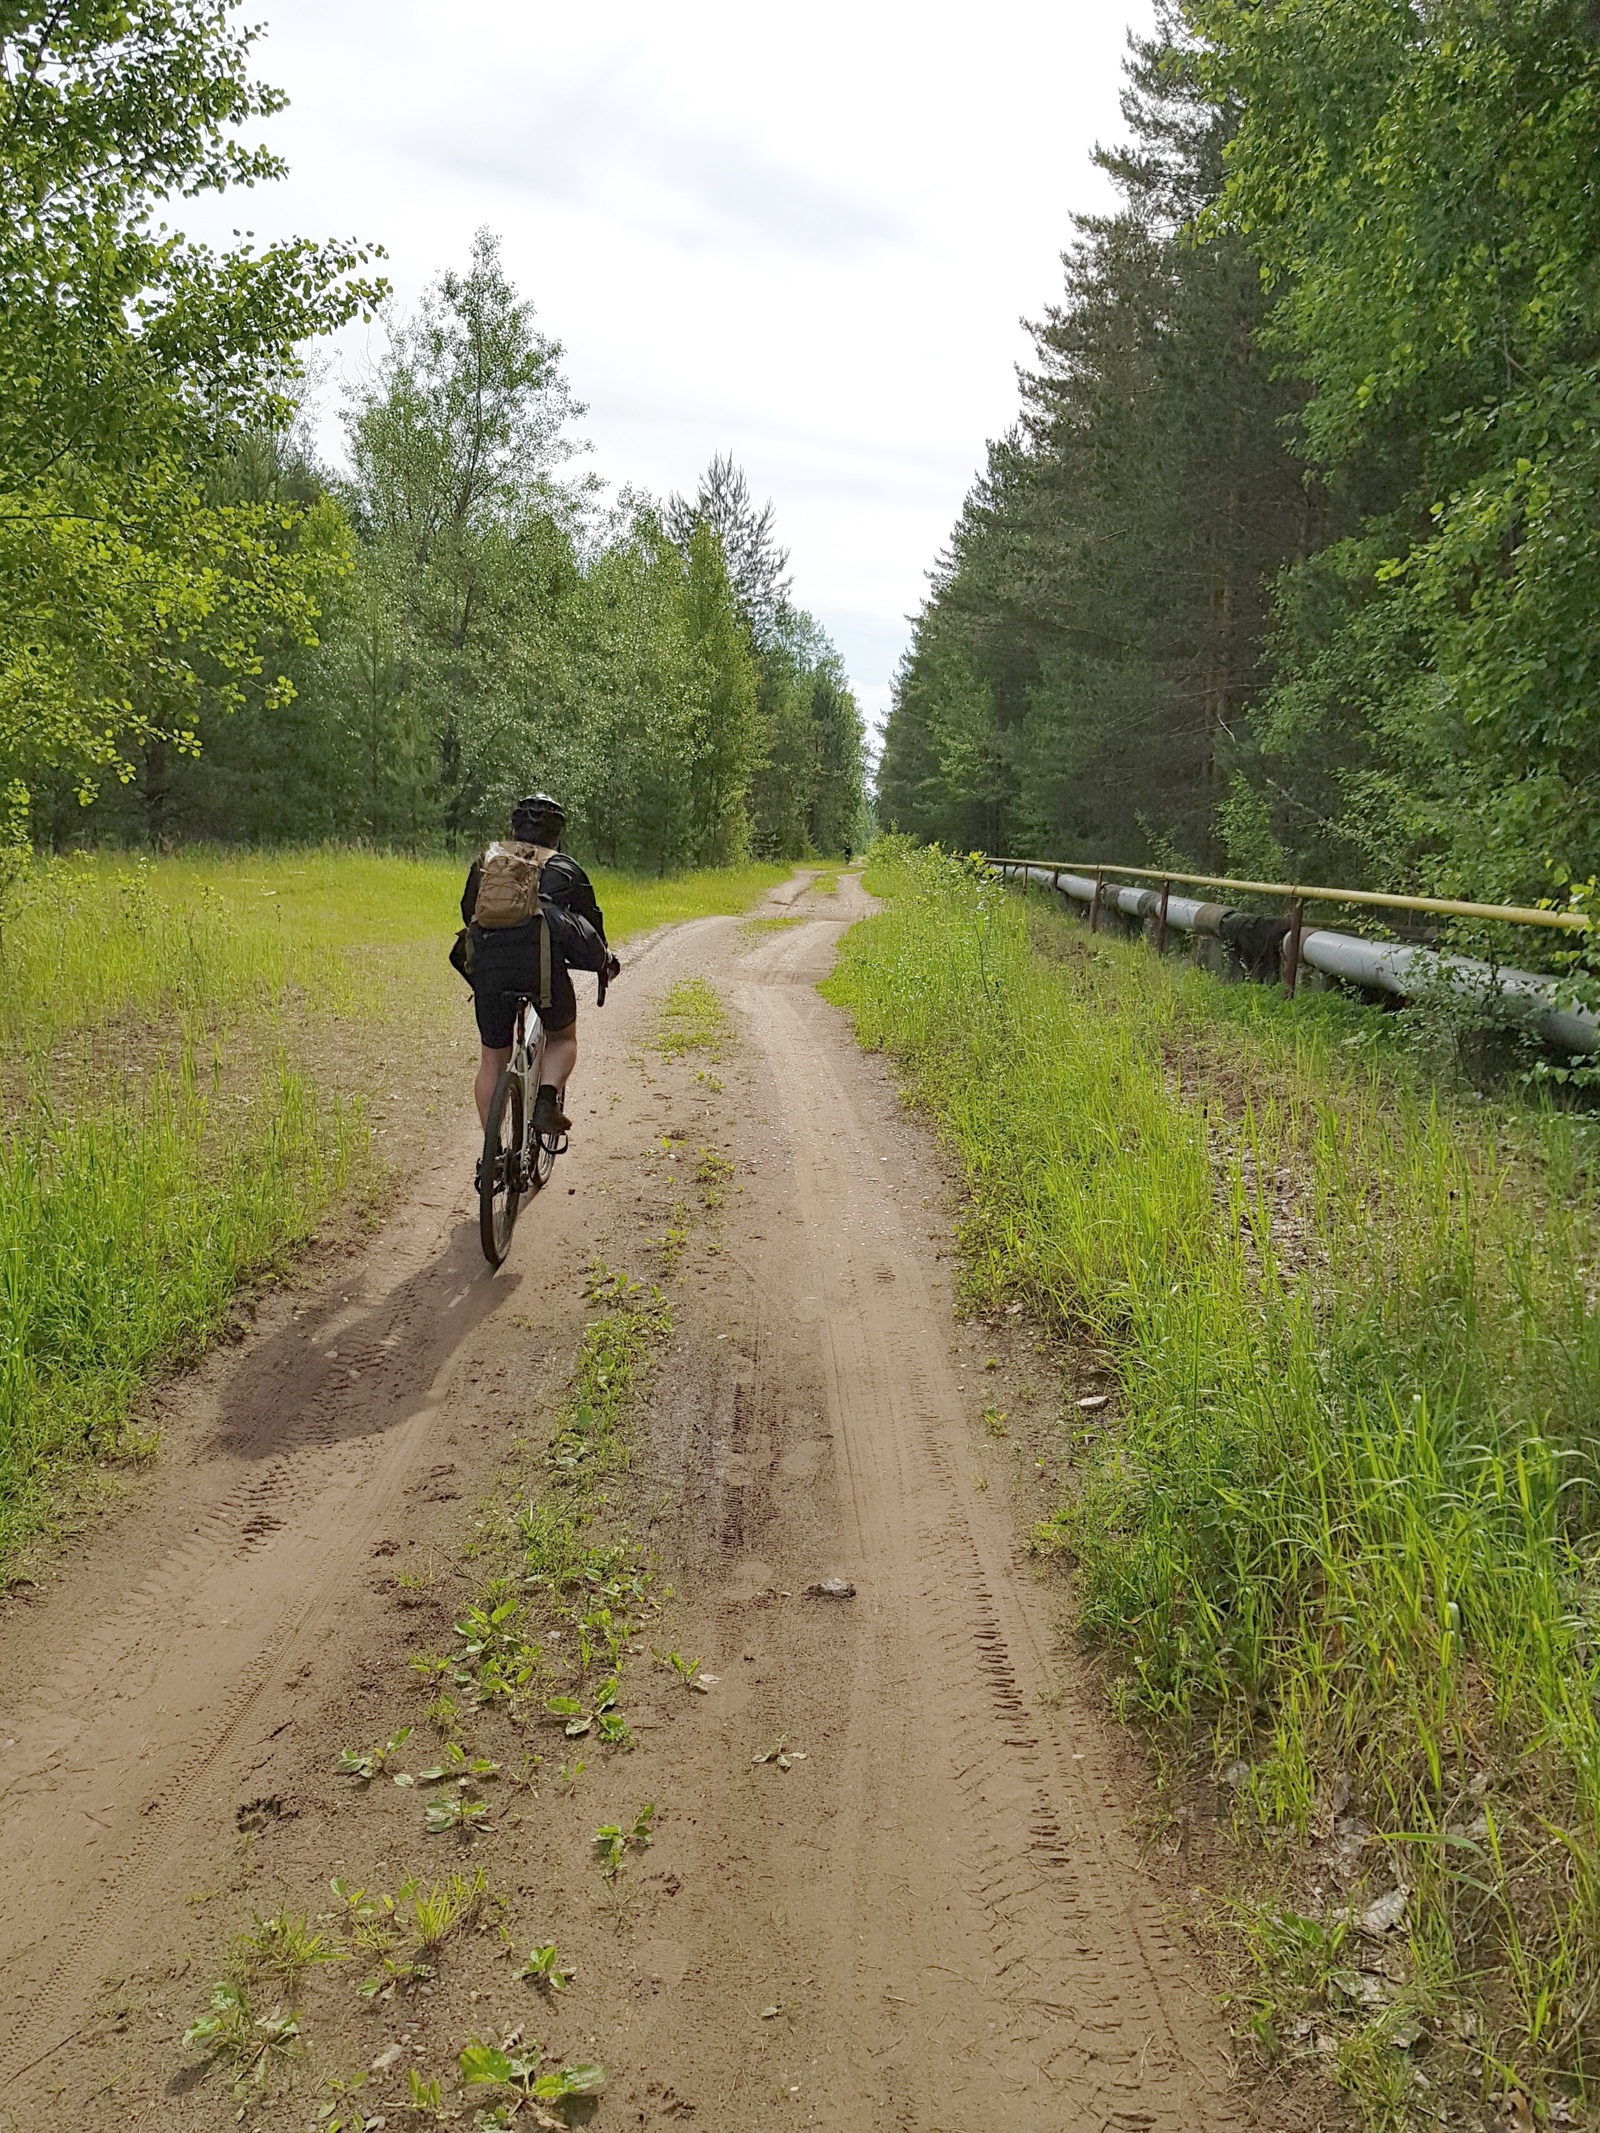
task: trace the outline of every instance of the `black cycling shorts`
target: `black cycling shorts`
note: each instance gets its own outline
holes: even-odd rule
[[[520,995],[539,1000],[539,920],[522,927],[500,929],[472,929],[472,979],[476,1017],[482,1045],[497,1050],[512,1045],[516,1000]],[[571,976],[553,941],[551,948],[551,1001],[540,1013],[547,1032],[562,1033],[575,1025],[577,1004]]]

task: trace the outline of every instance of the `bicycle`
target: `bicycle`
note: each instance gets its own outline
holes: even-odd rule
[[[536,1195],[551,1178],[556,1158],[568,1148],[565,1135],[533,1133],[532,1116],[544,1059],[546,1032],[532,996],[516,997],[511,1057],[500,1075],[488,1110],[479,1180],[480,1242],[491,1268],[497,1268],[505,1261],[522,1199]]]

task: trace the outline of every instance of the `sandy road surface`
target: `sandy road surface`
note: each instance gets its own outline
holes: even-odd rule
[[[253,1335],[196,1383],[158,1479],[58,1582],[0,1620],[0,2123],[175,2127],[233,2124],[227,2086],[200,2078],[177,2044],[230,1930],[274,1901],[314,1912],[333,1872],[381,1886],[433,1864],[408,1794],[356,1797],[329,1773],[338,1749],[418,1716],[404,1661],[417,1633],[389,1568],[457,1557],[507,1438],[556,1388],[584,1314],[579,1273],[590,1252],[648,1271],[647,1239],[679,1192],[670,1152],[705,1140],[736,1166],[727,1214],[695,1234],[673,1286],[678,1332],[639,1430],[630,1510],[677,1589],[673,1631],[720,1679],[700,1698],[653,1670],[630,1689],[638,1747],[533,1800],[480,1847],[511,1924],[576,1951],[580,1980],[539,2031],[610,2070],[598,2125],[967,2129],[1001,2116],[1014,2129],[1218,2128],[1241,2121],[1219,2020],[1136,1861],[1095,1696],[1052,1632],[1052,1600],[1018,1550],[1015,1496],[1000,1451],[975,1428],[984,1387],[936,1256],[948,1195],[926,1138],[814,986],[864,899],[851,876],[834,897],[778,892],[800,923],[764,932],[719,919],[673,929],[638,956],[603,1017],[588,1016],[576,1146],[490,1279],[469,1218],[471,1118],[459,1116],[383,1234],[305,1289],[270,1300]],[[305,2025],[311,2064],[357,2069],[390,2037],[425,2071],[448,2073],[461,2043],[527,2016],[526,1997],[486,1939],[408,2008],[355,2005],[347,1982],[318,1978]],[[713,1084],[639,1051],[654,1001],[684,975],[708,976],[733,1017],[736,1041]],[[651,1798],[660,1831],[621,1917],[598,1906],[585,1832]],[[257,2122],[311,2125],[311,2074]],[[802,1754],[788,1772],[752,1759],[782,1738]],[[808,1597],[808,1583],[849,1578],[854,1600]]]

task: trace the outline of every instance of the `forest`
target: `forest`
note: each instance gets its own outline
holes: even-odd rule
[[[167,226],[184,197],[281,178],[284,165],[237,133],[284,102],[250,73],[255,31],[237,24],[233,0],[141,0],[122,8],[75,0],[0,28],[1,284],[7,324],[0,365],[0,841],[13,872],[30,848],[361,840],[408,850],[451,848],[500,826],[510,797],[536,786],[561,794],[577,846],[605,863],[659,873],[840,848],[859,834],[862,727],[837,651],[794,602],[770,506],[758,509],[732,456],[715,456],[692,498],[606,493],[583,469],[582,407],[488,229],[408,317],[396,309],[373,245],[311,241],[214,251]],[[344,396],[345,467],[321,464],[311,422],[319,341],[361,317],[383,326],[380,357]]]
[[[936,568],[897,682],[881,771],[880,808],[893,827],[958,845],[1092,862],[1152,863],[1476,898],[1583,902],[1600,870],[1600,724],[1594,705],[1600,572],[1600,211],[1589,175],[1600,151],[1600,28],[1593,8],[1563,0],[1186,0],[1129,50],[1122,145],[1096,151],[1117,198],[1113,211],[1077,218],[1059,298],[1035,324],[1015,425],[994,443]]]

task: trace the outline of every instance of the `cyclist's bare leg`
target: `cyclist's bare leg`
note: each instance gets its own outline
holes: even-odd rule
[[[483,1046],[474,1091],[477,1109],[481,1125],[486,1127],[489,1106],[501,1073],[511,1057],[511,1046],[500,1048]]]
[[[546,1032],[543,1062],[540,1075],[541,1082],[551,1084],[559,1091],[565,1089],[577,1063],[578,1051],[576,1022],[568,1029],[561,1032]]]

